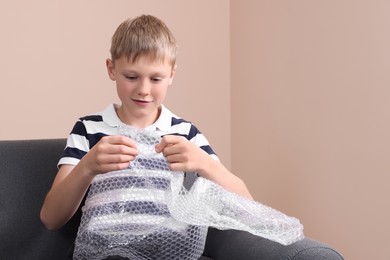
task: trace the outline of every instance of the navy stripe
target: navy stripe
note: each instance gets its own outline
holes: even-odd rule
[[[188,140],[190,140],[195,137],[196,137],[197,134],[201,134],[199,130],[193,125],[191,123],[191,127],[190,130],[188,134]]]
[[[102,137],[107,136],[107,134],[101,133],[97,133],[93,134],[87,134],[85,135],[89,142],[89,148],[91,149],[94,145],[98,143]]]
[[[71,133],[74,134],[82,136],[86,136],[87,134],[87,132],[85,126],[82,121],[77,121],[74,126]]]
[[[121,201],[117,202],[109,203],[101,205],[97,205],[91,208],[90,210],[98,213],[98,217],[99,216],[122,213],[145,214],[155,216],[170,216],[169,210],[165,204],[161,204],[149,201]]]
[[[143,158],[140,156],[139,156],[130,164],[129,169],[131,169],[135,167],[137,169],[158,170],[169,170],[168,163],[166,159],[160,158]]]
[[[189,141],[190,140],[196,136],[197,134],[201,134],[201,132],[190,122],[181,118],[176,118],[172,117],[171,124],[172,126],[177,125],[184,123],[189,123],[190,125],[190,130],[188,134],[186,135],[182,135],[178,134],[178,135],[186,137]]]
[[[62,157],[68,157],[75,158],[80,160],[86,153],[86,152],[79,149],[70,147],[66,147],[62,155]]]
[[[190,122],[185,120],[181,118],[178,118],[172,117],[171,122],[171,126],[177,125],[183,123],[190,123]]]
[[[89,116],[82,117],[78,120],[84,121],[88,121],[101,122],[103,121],[103,119],[101,115],[87,115]]]
[[[206,145],[204,146],[199,147],[210,155],[213,154],[215,154],[215,153],[211,147],[210,145]]]

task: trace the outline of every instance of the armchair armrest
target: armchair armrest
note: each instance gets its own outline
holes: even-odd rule
[[[246,260],[277,260],[281,259],[298,260],[317,260],[321,259],[332,260],[343,260],[343,257],[336,251],[327,245],[317,241],[307,238],[288,246],[284,246],[280,244],[261,237],[256,236],[244,231],[230,230],[218,230],[213,228],[209,228],[204,255],[216,260],[222,259],[237,260],[245,259]]]

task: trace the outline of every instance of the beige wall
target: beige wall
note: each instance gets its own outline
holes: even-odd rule
[[[389,117],[390,109],[389,94],[390,36],[389,1],[342,0],[338,1],[318,0],[281,1],[277,0],[187,1],[174,0],[160,1],[114,1],[94,0],[82,1],[19,0],[13,1],[0,1],[0,29],[2,36],[0,52],[1,90],[0,100],[1,122],[0,139],[20,139],[66,137],[76,119],[80,116],[103,109],[109,103],[117,100],[113,82],[107,79],[104,63],[109,54],[110,37],[118,24],[128,17],[145,13],[157,15],[165,21],[174,33],[180,45],[178,73],[166,104],[180,115],[195,122],[206,135],[224,162],[246,181],[256,199],[301,219],[307,235],[335,246],[349,259],[386,259],[386,234],[390,233],[388,199],[390,130]]]
[[[230,115],[229,40],[229,2],[221,0],[209,2],[205,0],[197,1],[160,0],[137,1],[119,0],[114,1],[96,0],[80,1],[74,0],[64,1],[39,0],[35,1],[0,1],[0,30],[2,34],[1,41],[0,56],[2,60],[0,64],[0,84],[1,88],[0,103],[1,119],[3,127],[0,131],[0,139],[17,139],[66,137],[78,117],[102,110],[111,102],[117,101],[114,83],[109,80],[105,68],[105,60],[109,55],[110,40],[115,28],[126,18],[146,13],[156,15],[166,22],[175,35],[180,46],[177,76],[168,96],[166,105],[179,115],[194,122],[210,140],[223,161],[230,166]]]
[[[390,119],[390,1],[344,0],[336,1],[322,0],[278,1],[232,0],[231,5],[232,134],[232,166],[234,171],[242,174],[256,198],[301,219],[307,235],[331,244],[340,250],[347,259],[359,260],[372,259],[389,260],[388,247],[390,227],[389,189],[390,177]]]

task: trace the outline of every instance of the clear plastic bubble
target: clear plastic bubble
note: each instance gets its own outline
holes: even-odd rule
[[[183,185],[184,173],[169,171],[167,162],[163,155],[155,153],[155,145],[162,139],[152,131],[134,129],[130,127],[123,127],[120,133],[133,139],[137,144],[139,154],[126,170],[111,172],[96,176],[92,183],[83,208],[83,213],[75,245],[74,259],[102,259],[106,257],[116,255],[136,260],[145,259],[175,259],[186,260],[199,259],[203,252],[208,228],[210,226],[221,229],[239,229],[287,245],[303,238],[303,228],[298,219],[290,217],[274,209],[254,201],[249,200],[227,191],[218,185],[199,176],[188,191]]]

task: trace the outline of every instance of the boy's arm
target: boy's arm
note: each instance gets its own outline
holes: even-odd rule
[[[203,174],[198,173],[204,177],[222,186],[227,190],[235,193],[242,196],[253,200],[253,198],[242,179],[235,175],[226,168],[221,162],[212,159],[209,160],[209,164]]]
[[[81,167],[70,165],[62,165],[59,170],[54,181],[51,189],[46,197],[40,213],[40,217],[43,224],[50,230],[55,230],[61,228],[74,214],[77,210],[93,178],[93,175],[83,173]]]
[[[185,138],[181,136],[167,135],[162,138],[160,143],[156,145],[156,152],[162,152],[168,161],[170,170],[177,171],[192,172],[196,172],[201,176],[210,180],[218,184],[227,190],[235,193],[247,198],[252,199],[252,197],[244,182],[238,177],[229,171],[223,164],[218,161],[213,159],[210,155],[195,144],[189,141]]]
[[[53,230],[60,228],[74,215],[81,203],[94,177],[98,174],[102,174],[108,172],[127,168],[130,162],[134,159],[137,154],[136,145],[131,139],[123,136],[106,136],[101,139],[80,161],[76,166],[70,165],[62,165],[59,170],[54,181],[51,189],[46,197],[40,213],[41,220],[48,229]]]

